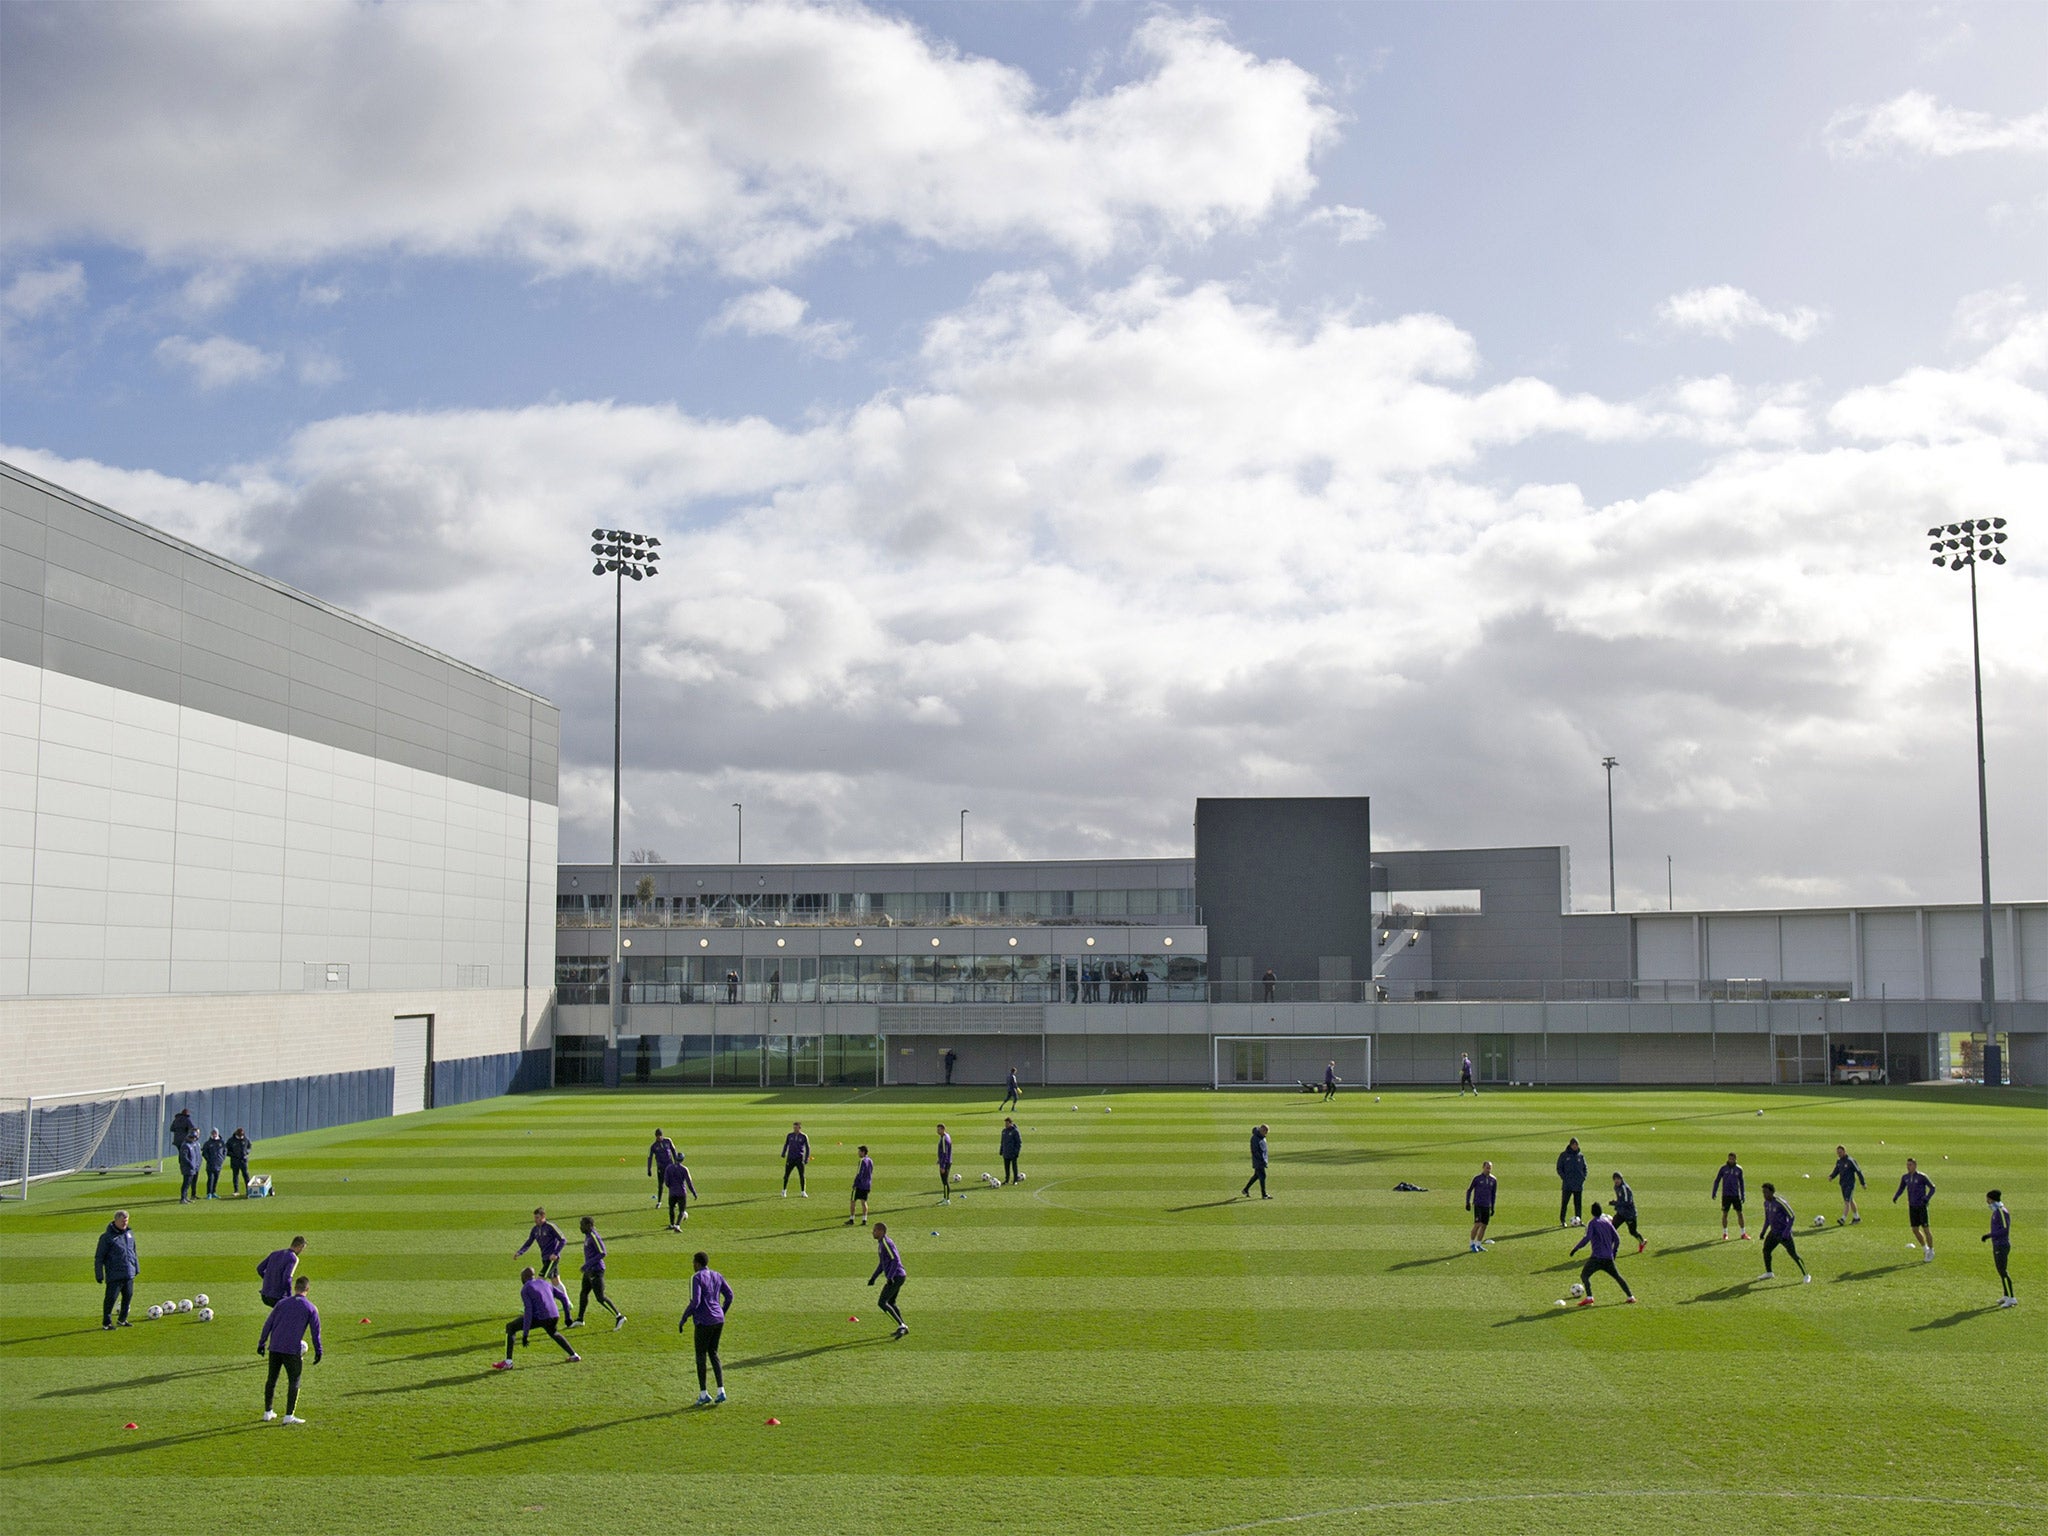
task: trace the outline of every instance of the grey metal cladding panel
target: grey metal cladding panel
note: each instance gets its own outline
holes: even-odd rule
[[[330,656],[313,654],[293,650],[288,657],[289,672],[294,684],[311,688],[325,695],[342,697],[353,701],[363,710],[374,711],[376,690],[374,681],[366,675],[337,664]]]
[[[8,548],[0,550],[0,585],[17,593],[34,594],[39,600],[44,590],[47,564],[40,554]]]
[[[289,616],[266,606],[240,601],[238,596],[222,592],[200,582],[188,581],[183,585],[181,602],[187,620],[186,638],[202,644],[196,637],[204,632],[221,629],[252,637],[289,655],[292,630]],[[266,589],[244,586],[247,592],[261,593]]]
[[[289,735],[367,757],[377,757],[377,739],[372,723],[338,718],[335,710],[302,708],[295,705],[289,712]]]
[[[0,508],[0,550],[43,558],[46,547],[48,530],[45,518],[33,514],[25,507],[19,508],[10,504]]]
[[[175,672],[181,664],[183,646],[175,639],[122,622],[119,618],[46,598],[43,618],[46,635]]]
[[[373,706],[359,699],[294,679],[289,684],[289,699],[296,719],[302,715],[332,720],[360,734],[363,745],[351,745],[350,750],[371,753],[378,717]]]
[[[448,776],[446,753],[380,732],[376,739],[376,756],[384,760],[437,775]]]
[[[187,677],[260,698],[278,706],[288,706],[291,702],[289,678],[264,663],[279,659],[275,650],[250,637],[243,636],[229,642],[236,644],[240,654],[226,654],[197,645],[187,646],[182,649],[183,668]],[[216,631],[217,635],[232,633]]]
[[[46,631],[42,638],[40,666],[69,676],[171,702],[177,699],[179,680],[178,671],[100,649]]]
[[[175,570],[165,570],[160,558],[137,558],[159,556],[163,546],[131,534],[113,547],[86,536],[74,523],[52,525],[43,557],[53,566],[143,595],[173,610],[181,604],[181,582]]]
[[[290,733],[291,711],[283,700],[271,700],[199,677],[185,676],[177,701],[188,707],[283,733]]]
[[[40,622],[40,598],[36,599],[37,606],[36,623],[32,626],[14,622],[13,613],[16,606],[16,594],[8,593],[6,604],[0,604],[0,657],[25,664],[39,667],[43,665],[44,637]]]
[[[43,586],[44,597],[167,639],[178,638],[184,616],[176,602],[164,603],[151,593],[75,570],[54,561],[46,564]]]

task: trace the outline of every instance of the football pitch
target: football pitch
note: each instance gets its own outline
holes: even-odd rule
[[[277,1199],[177,1205],[175,1177],[73,1177],[0,1209],[0,1506],[11,1534],[158,1528],[204,1532],[858,1532],[1407,1533],[2048,1531],[2048,1104],[2039,1093],[1911,1090],[1349,1092],[1329,1104],[1287,1093],[1043,1090],[1021,1106],[1026,1183],[999,1190],[995,1089],[561,1094],[507,1098],[259,1144]],[[495,1373],[536,1203],[572,1237],[562,1279],[576,1292],[576,1219],[593,1214],[610,1245],[610,1291],[631,1319],[618,1333],[593,1302],[575,1365],[541,1336]],[[300,1429],[262,1424],[256,1261],[301,1233],[327,1358],[307,1371]],[[1628,1307],[1604,1280],[1593,1308],[1556,1306],[1578,1274],[1552,1164],[1572,1134],[1588,1153],[1590,1201],[1622,1170],[1636,1190],[1648,1252],[1618,1261],[1643,1303]],[[1731,1149],[1747,1169],[1753,1233],[1766,1179],[1791,1198],[1813,1284],[1762,1282],[1758,1242],[1722,1241],[1708,1182]],[[737,1292],[723,1345],[731,1402],[699,1410],[693,1357],[676,1324],[699,1246]],[[878,1163],[874,1209],[902,1246],[909,1337],[896,1342],[868,1287],[875,1243],[842,1222],[858,1142]],[[132,1329],[100,1331],[93,1243],[116,1205],[132,1212],[143,1267]],[[657,1124],[681,1145],[702,1193],[680,1235],[666,1231],[643,1166]],[[1891,1195],[1909,1154],[1936,1180],[1934,1263],[1923,1264]],[[2014,1212],[2016,1310],[1997,1310],[1983,1193],[1997,1186]],[[1490,1251],[1469,1254],[1462,1192],[1484,1157],[1502,1182]],[[1828,1171],[1841,1141],[1869,1174],[1861,1226],[1840,1227]],[[781,1135],[800,1117],[814,1144],[810,1199],[779,1197]],[[1271,1124],[1271,1202],[1238,1199],[1256,1120]],[[933,1126],[954,1132],[963,1199],[937,1205]],[[219,1319],[146,1321],[146,1305],[205,1292]]]

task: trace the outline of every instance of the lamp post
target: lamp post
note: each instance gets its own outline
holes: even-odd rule
[[[733,802],[732,807],[736,812],[736,864],[744,864],[744,833],[743,804],[739,802]]]
[[[1603,757],[1602,765],[1606,772],[1608,851],[1610,894],[1610,912],[1618,910],[1616,889],[1614,835],[1612,776],[1614,770],[1618,765],[1618,759],[1611,755]]]
[[[650,579],[658,573],[658,538],[616,529],[598,529],[592,531],[593,576],[613,575],[615,584],[614,711],[614,764],[612,810],[613,887],[611,895],[613,946],[610,967],[610,1035],[606,1057],[606,1086],[616,1086],[618,1043],[623,1031],[625,978],[623,972],[621,826],[622,720],[622,647],[623,581]]]
[[[1988,796],[1976,570],[1980,563],[2004,566],[2005,521],[2004,517],[1958,521],[1928,529],[1934,566],[1969,572],[1980,855],[1982,941],[1979,1018],[1984,1037],[1983,1079],[1987,1088],[2002,1084],[2002,1054],[1997,1043],[1994,1016],[1993,936],[1988,831]]]
[[[963,809],[959,812],[960,828],[960,861],[965,862],[965,831],[968,809]]]

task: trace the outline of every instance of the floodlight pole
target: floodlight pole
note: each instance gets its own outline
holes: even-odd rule
[[[1612,778],[1613,771],[1618,765],[1618,759],[1610,755],[1602,758],[1602,765],[1606,772],[1607,819],[1610,889],[1610,912],[1618,911],[1615,871],[1615,853]]]
[[[964,863],[965,859],[965,839],[966,819],[968,815],[968,809],[962,809],[959,814],[960,828],[960,861]]]
[[[1988,796],[1978,596],[1976,574],[1979,563],[2006,564],[2003,545],[2007,540],[2004,518],[1968,519],[1928,529],[1935,566],[1958,570],[1967,567],[1969,577],[1976,763],[1980,843],[1980,894],[1982,933],[1980,974],[1979,1024],[1984,1036],[1982,1071],[1985,1087],[2003,1086],[2003,1063],[1995,1026],[1995,983],[1988,824]]]

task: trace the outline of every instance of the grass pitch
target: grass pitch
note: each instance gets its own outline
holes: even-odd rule
[[[1471,1533],[2048,1531],[2048,1105],[2040,1095],[1928,1091],[1348,1092],[1326,1105],[1297,1095],[1143,1091],[1034,1094],[1020,1113],[1028,1183],[992,1192],[977,1177],[1000,1168],[993,1091],[555,1094],[507,1099],[263,1143],[256,1157],[280,1198],[177,1206],[174,1178],[73,1178],[0,1211],[0,1502],[10,1534],[167,1527],[212,1532],[884,1532]],[[616,1334],[594,1305],[575,1366],[542,1339],[494,1374],[533,1205],[571,1233],[588,1212],[611,1242],[611,1290],[632,1320]],[[1619,1167],[1637,1190],[1649,1253],[1620,1260],[1644,1304],[1556,1308],[1578,1269],[1556,1220],[1555,1155],[1574,1133],[1589,1153],[1593,1199]],[[256,1260],[299,1232],[326,1328],[327,1361],[307,1371],[302,1430],[261,1425]],[[1721,1243],[1708,1181],[1729,1149],[1762,1181],[1790,1195],[1815,1284],[1760,1284],[1758,1243]],[[732,1402],[699,1411],[688,1339],[676,1332],[693,1250],[702,1246],[738,1292],[723,1344]],[[858,1141],[878,1160],[875,1208],[903,1248],[910,1337],[894,1343],[867,1287],[873,1241],[841,1224]],[[90,1255],[114,1206],[132,1211],[143,1263],[135,1328],[101,1333]],[[665,1232],[642,1168],[655,1124],[683,1146],[703,1194],[681,1236]],[[1909,1152],[1936,1178],[1936,1263],[1921,1264],[1890,1194]],[[1995,1184],[2016,1213],[2016,1310],[1998,1312],[1981,1200]],[[1502,1179],[1491,1252],[1468,1254],[1461,1192],[1484,1156]],[[1842,1140],[1870,1174],[1862,1226],[1839,1228],[1828,1168]],[[800,1116],[815,1145],[811,1199],[778,1197],[780,1136]],[[1250,1124],[1272,1124],[1272,1202],[1239,1201]],[[965,1199],[937,1206],[932,1126],[954,1130]],[[220,1320],[139,1320],[146,1304],[205,1291]]]

